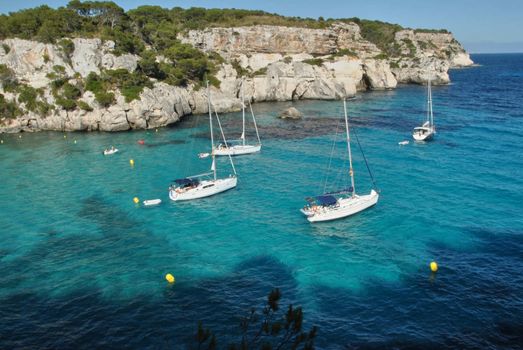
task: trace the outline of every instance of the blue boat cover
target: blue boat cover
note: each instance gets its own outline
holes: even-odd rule
[[[321,195],[323,196],[318,196],[314,197],[314,198],[319,205],[328,206],[334,205],[337,203],[337,199],[333,196],[329,195]]]
[[[182,186],[193,185],[198,185],[199,183],[200,182],[196,179],[182,178],[184,179],[178,179],[174,180],[175,183]]]

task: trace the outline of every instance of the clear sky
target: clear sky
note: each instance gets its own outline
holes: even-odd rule
[[[178,6],[186,8],[193,6],[212,8],[234,8],[257,9],[289,16],[311,17],[316,18],[321,16],[325,18],[358,17],[368,19],[375,19],[400,24],[405,27],[420,28],[444,28],[453,32],[457,39],[471,52],[523,52],[523,0],[358,0],[204,0],[140,0],[122,1],[114,1],[127,10],[145,4],[158,5],[168,8]],[[7,0],[0,0],[0,12],[5,13],[44,4],[54,7],[66,5],[69,0],[27,0],[23,1]]]

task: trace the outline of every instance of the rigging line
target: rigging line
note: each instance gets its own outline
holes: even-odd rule
[[[257,125],[253,111],[251,102],[249,100],[249,106],[251,114],[252,115],[255,128],[256,134],[258,140],[258,144],[261,144],[261,142]]]
[[[326,193],[326,188],[328,180],[330,168],[331,168],[332,160],[336,144],[339,126],[339,121],[337,121],[336,129],[335,134],[334,140],[332,146],[330,156],[328,165],[327,170],[324,177],[323,193]]]
[[[365,162],[366,167],[370,176],[370,177],[375,189],[378,191],[376,192],[380,192],[378,188],[375,180],[369,165],[365,155],[362,148],[357,134],[354,128],[353,131],[356,138],[357,143],[363,158]]]
[[[222,126],[217,112],[215,107],[214,111],[220,129],[221,135],[224,141],[225,145],[226,148],[228,149],[227,141],[226,141]],[[234,173],[234,175],[237,175],[237,173],[231,156],[229,152],[227,153],[228,157]],[[214,150],[213,151],[214,153]]]

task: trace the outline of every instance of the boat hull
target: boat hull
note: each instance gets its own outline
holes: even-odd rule
[[[169,190],[169,198],[174,201],[183,201],[197,199],[211,196],[231,189],[237,186],[237,177],[231,177],[227,178],[214,180],[207,180],[203,181],[196,187],[189,189],[184,190],[180,187],[174,188]]]
[[[434,132],[428,132],[424,134],[417,133],[413,133],[413,139],[416,141],[428,141],[432,139],[434,135]]]
[[[261,151],[261,145],[233,145],[235,146],[230,146],[226,148],[216,148],[213,153],[217,156],[235,156],[249,154],[256,153]]]
[[[347,217],[358,213],[368,208],[374,206],[378,201],[379,195],[375,190],[371,190],[370,194],[359,196],[339,199],[336,206],[326,207],[318,207],[315,211],[302,209],[302,213],[306,214],[308,222],[315,222],[330,221]]]
[[[143,203],[145,206],[152,206],[161,204],[161,199],[154,199],[152,200],[144,200]]]
[[[112,149],[114,150],[104,150],[103,153],[105,155],[111,155],[116,153],[120,150],[116,149]]]
[[[432,127],[428,121],[427,121],[420,127],[415,127],[413,131],[412,136],[415,141],[428,141],[432,139],[435,133],[435,129],[433,125]]]

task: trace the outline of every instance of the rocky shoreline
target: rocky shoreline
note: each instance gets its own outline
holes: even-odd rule
[[[241,102],[238,98],[242,76],[245,76],[245,97],[253,102],[270,101],[287,101],[305,99],[336,99],[353,96],[359,91],[393,89],[400,83],[425,83],[429,77],[435,85],[450,83],[448,72],[450,68],[473,66],[468,54],[450,33],[417,32],[409,29],[398,31],[395,35],[396,55],[388,56],[372,43],[363,39],[358,24],[338,22],[325,29],[311,29],[263,25],[231,28],[214,28],[190,31],[178,38],[205,52],[214,52],[225,58],[216,76],[220,81],[220,88],[212,88],[213,104],[219,113],[240,110]],[[186,87],[175,87],[162,82],[153,82],[152,87],[145,87],[138,99],[127,103],[119,90],[114,88],[115,103],[106,107],[99,105],[91,91],[83,91],[78,99],[90,108],[67,110],[58,106],[52,93],[50,76],[58,66],[64,67],[63,74],[72,81],[84,79],[92,72],[98,73],[102,70],[124,69],[133,72],[140,57],[130,54],[114,55],[114,42],[97,39],[72,38],[75,50],[66,56],[60,46],[19,39],[0,40],[0,64],[8,68],[18,80],[40,91],[42,98],[54,108],[46,116],[26,110],[21,102],[23,114],[13,119],[0,117],[0,133],[31,132],[45,130],[70,131],[118,131],[156,128],[175,123],[184,116],[207,112],[206,91],[191,84]],[[0,92],[6,101],[18,101],[19,96],[0,87]]]

